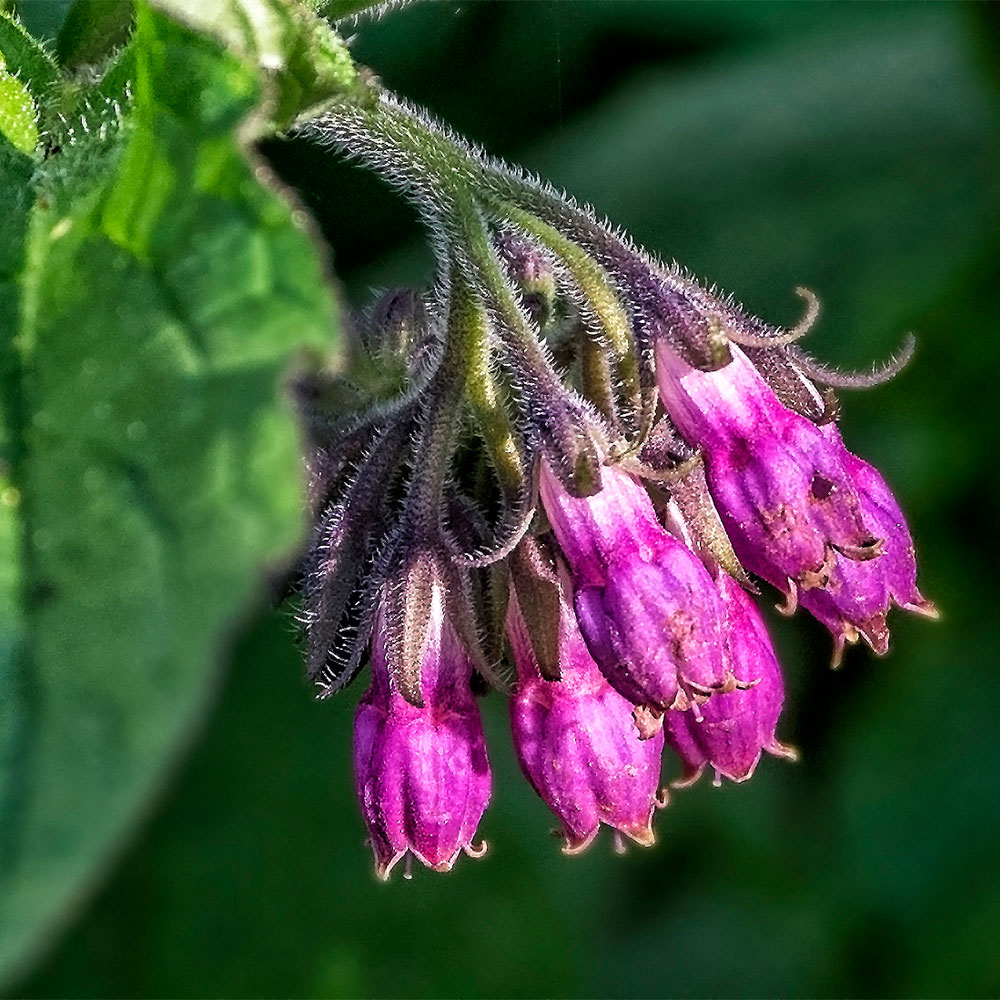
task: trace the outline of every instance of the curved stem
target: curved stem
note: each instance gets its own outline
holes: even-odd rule
[[[507,505],[516,504],[525,490],[526,468],[513,426],[503,402],[501,390],[493,373],[490,356],[488,316],[482,302],[470,289],[467,322],[470,329],[468,368],[465,399],[487,448]]]
[[[641,407],[640,373],[630,321],[615,293],[613,283],[605,270],[588,254],[552,226],[509,201],[496,201],[498,211],[540,242],[559,258],[582,293],[599,324],[613,357],[619,383],[629,402],[631,412],[638,413]]]

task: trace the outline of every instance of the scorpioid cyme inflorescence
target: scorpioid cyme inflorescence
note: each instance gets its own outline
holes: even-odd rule
[[[651,844],[653,812],[666,801],[659,773],[665,745],[679,757],[686,783],[708,770],[737,782],[751,776],[763,751],[791,756],[774,735],[784,696],[781,671],[754,598],[756,578],[779,589],[787,615],[803,607],[832,631],[835,661],[861,637],[879,654],[888,648],[887,613],[893,605],[932,616],[935,609],[918,592],[913,543],[899,507],[878,471],[846,449],[838,429],[835,389],[876,384],[898,372],[910,351],[869,376],[844,375],[812,361],[797,344],[816,318],[816,299],[802,289],[807,316],[792,330],[766,324],[673,266],[666,267],[568,198],[475,150],[419,110],[374,87],[369,104],[348,100],[299,127],[300,134],[363,162],[413,201],[426,222],[438,263],[431,289],[390,291],[357,321],[357,342],[345,374],[302,377],[295,388],[307,429],[314,522],[304,583],[309,673],[325,695],[339,690],[369,661],[372,681],[356,712],[355,779],[380,877],[408,853],[435,870],[449,869],[462,851],[477,855],[476,829],[490,798],[491,777],[476,697],[488,683],[510,692],[511,730],[523,773],[559,819],[567,853],[589,845],[602,823],[641,844]]]

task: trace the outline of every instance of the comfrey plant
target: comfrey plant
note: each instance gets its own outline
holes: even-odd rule
[[[888,648],[887,614],[893,605],[931,616],[935,611],[917,589],[913,542],[899,508],[879,472],[847,450],[837,428],[834,389],[873,386],[897,373],[910,350],[870,376],[846,375],[816,364],[796,344],[816,319],[817,301],[805,290],[806,318],[791,330],[768,325],[673,267],[666,267],[568,198],[475,150],[417,109],[374,87],[369,104],[345,103],[300,126],[300,134],[365,163],[407,196],[423,214],[438,261],[431,289],[391,291],[357,321],[357,342],[345,374],[304,378],[296,387],[309,435],[313,529],[304,587],[309,673],[326,697],[345,686],[369,660],[372,684],[356,712],[355,759],[358,793],[381,877],[403,857],[448,870],[460,853],[481,854],[475,831],[490,798],[490,772],[475,695],[491,684],[510,693],[511,731],[522,772],[559,820],[569,854],[588,846],[603,824],[643,845],[652,844],[664,746],[678,755],[686,784],[708,770],[737,782],[750,778],[763,752],[794,756],[774,735],[784,699],[781,672],[754,597],[757,578],[779,589],[786,615],[802,606],[831,630],[836,665],[846,645],[862,638],[879,654]]]

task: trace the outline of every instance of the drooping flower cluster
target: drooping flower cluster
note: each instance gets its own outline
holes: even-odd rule
[[[874,384],[897,372],[905,358],[866,378],[820,367],[795,345],[816,318],[811,294],[805,321],[790,331],[769,326],[674,268],[666,268],[565,198],[479,153],[411,107],[374,89],[369,102],[344,102],[300,130],[377,170],[415,203],[432,233],[439,269],[432,288],[389,292],[358,320],[345,372],[303,375],[294,386],[308,435],[314,527],[303,581],[309,672],[325,696],[342,688],[370,660],[372,681],[356,712],[355,761],[359,799],[381,878],[408,854],[434,870],[449,869],[461,852],[477,855],[476,830],[490,797],[490,773],[476,697],[490,685],[509,692],[513,743],[524,775],[556,816],[569,854],[585,848],[604,824],[641,845],[652,844],[665,747],[678,759],[679,785],[695,781],[705,770],[738,782],[750,778],[762,754],[793,755],[775,736],[784,698],[783,678],[757,603],[755,578],[778,589],[787,615],[802,606],[831,630],[835,663],[861,637],[879,654],[888,649],[890,607],[934,614],[917,589],[913,543],[897,503],[878,472],[846,449],[837,427],[834,388]]]

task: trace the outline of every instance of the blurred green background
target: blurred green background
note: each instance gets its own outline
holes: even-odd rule
[[[826,361],[861,369],[892,351],[908,329],[920,337],[912,367],[886,388],[844,396],[843,432],[852,448],[881,467],[907,510],[922,564],[921,587],[944,611],[937,624],[896,614],[894,648],[883,662],[855,649],[837,674],[829,670],[830,639],[813,621],[769,616],[790,692],[779,735],[803,751],[799,765],[765,759],[751,783],[679,791],[659,821],[659,845],[617,858],[603,837],[582,857],[563,858],[548,814],[516,771],[500,697],[484,700],[495,776],[495,797],[481,828],[491,852],[443,877],[419,870],[411,882],[376,883],[354,800],[349,749],[352,711],[362,684],[332,702],[315,704],[304,681],[289,607],[263,614],[241,633],[213,712],[173,781],[98,891],[65,925],[37,970],[10,992],[27,996],[613,997],[618,996],[996,996],[1000,989],[1000,672],[996,596],[998,281],[998,18],[992,5],[520,1],[420,4],[356,29],[355,54],[385,80],[497,154],[534,169],[627,228],[641,244],[727,289],[768,320],[789,324],[799,314],[794,285],[810,286],[825,304],[810,350]],[[264,152],[318,218],[351,302],[363,304],[373,286],[426,279],[428,261],[413,214],[375,180],[306,147],[272,141]],[[59,3],[41,3],[33,16],[58,23]]]

